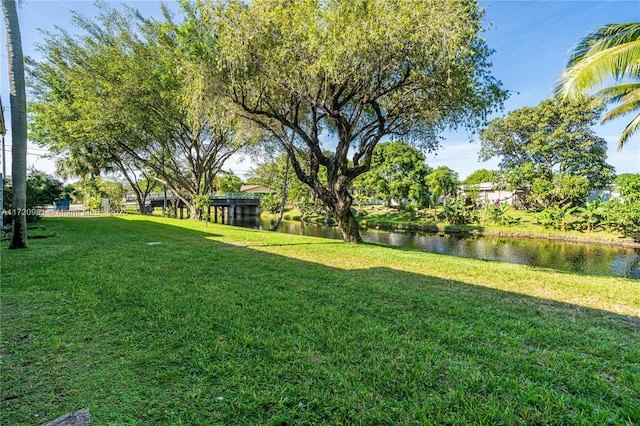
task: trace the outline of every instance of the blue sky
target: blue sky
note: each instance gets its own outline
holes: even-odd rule
[[[534,106],[551,95],[554,82],[559,76],[565,64],[571,47],[591,30],[604,24],[640,21],[640,0],[583,1],[533,0],[479,0],[486,11],[485,18],[487,29],[484,35],[488,44],[495,52],[492,57],[494,74],[512,94],[506,103],[503,115],[512,110],[525,106]],[[77,30],[71,25],[71,11],[75,10],[92,17],[96,10],[92,1],[25,0],[19,10],[24,54],[38,58],[34,45],[43,39],[38,29],[53,31],[56,25],[73,33]],[[448,134],[437,154],[427,154],[427,163],[433,167],[444,165],[454,169],[462,179],[479,168],[497,168],[497,160],[478,162],[479,142],[469,143],[467,134]],[[635,135],[620,152],[616,148],[619,136],[631,117],[627,116],[605,125],[595,125],[594,131],[609,142],[608,162],[615,167],[617,173],[640,173],[640,135]],[[3,27],[0,38],[0,90],[4,108],[8,108],[8,95],[6,41]],[[54,168],[52,161],[41,157],[46,152],[34,145],[29,145],[28,165],[44,171],[53,172]],[[125,3],[138,9],[146,16],[159,16],[159,2],[139,0]],[[226,169],[231,169],[242,177],[252,166],[250,159],[236,160],[228,163]],[[6,139],[7,146],[11,144],[9,132]],[[11,121],[6,110],[5,122]],[[109,2],[115,7],[123,2]],[[167,4],[176,6],[174,2],[166,1]]]

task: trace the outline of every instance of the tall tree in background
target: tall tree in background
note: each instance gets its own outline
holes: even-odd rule
[[[392,135],[434,150],[438,144],[438,131],[467,124],[471,128],[484,122],[487,114],[504,99],[505,95],[497,81],[490,75],[489,50],[480,34],[483,11],[475,0],[412,2],[401,0],[314,0],[302,2],[284,2],[277,0],[229,0],[203,5],[204,23],[218,36],[219,56],[210,68],[220,70],[227,79],[224,83],[227,94],[243,116],[267,129],[282,145],[298,178],[312,189],[332,212],[346,243],[361,243],[358,224],[351,210],[353,199],[349,189],[355,178],[369,170],[374,149],[383,137]],[[321,169],[326,170],[327,184],[319,179]],[[335,148],[327,155],[325,149],[335,144]]]
[[[228,110],[224,99],[217,95],[217,81],[206,72],[198,58],[210,55],[216,46],[214,37],[194,25],[196,11],[184,3],[185,21],[176,24],[166,8],[163,20],[144,19],[134,10],[117,11],[101,2],[101,13],[93,20],[74,14],[74,24],[85,33],[81,36],[72,36],[63,31],[49,35],[39,47],[43,59],[31,67],[35,98],[33,105],[32,138],[52,150],[68,154],[83,153],[99,167],[109,166],[117,169],[133,187],[139,174],[145,172],[143,182],[152,177],[166,186],[191,209],[193,219],[199,217],[193,197],[209,193],[214,185],[215,177],[229,157],[259,137],[247,123]],[[142,207],[145,194],[141,188],[135,193]]]
[[[465,185],[477,185],[483,183],[498,183],[500,179],[500,175],[498,171],[483,169],[479,169],[470,174],[462,183]]]
[[[379,144],[374,151],[371,163],[371,170],[357,178],[355,183],[360,191],[380,200],[385,201],[389,207],[394,200],[401,205],[409,201],[417,202],[412,195],[420,193],[417,187],[426,187],[425,178],[432,170],[426,166],[424,155],[417,149],[400,140]]]
[[[427,185],[434,196],[437,204],[438,198],[442,196],[445,197],[443,201],[446,205],[446,197],[456,194],[459,183],[458,174],[447,166],[439,166],[429,174],[426,178]]]
[[[637,114],[624,130],[619,141],[618,149],[622,148],[632,135],[640,130],[640,21],[631,23],[606,25],[591,32],[576,45],[565,69],[557,84],[556,95],[567,98],[574,98],[594,88],[609,83],[612,79],[614,84],[603,88],[593,94],[597,100],[605,104],[619,104],[604,115],[602,119],[603,123],[622,116],[636,112]]]
[[[513,188],[529,188],[532,192],[531,203],[542,207],[576,201],[590,188],[600,188],[611,182],[614,175],[614,168],[606,163],[607,155],[607,141],[596,135],[592,128],[599,118],[600,109],[593,109],[589,98],[580,98],[573,103],[556,99],[545,100],[535,107],[524,107],[509,113],[506,118],[496,118],[480,133],[481,143],[480,159],[485,161],[495,157],[500,158],[499,166],[504,173],[506,182]]]
[[[24,73],[24,62],[19,24],[15,0],[2,0],[2,6],[6,28],[10,92],[12,143],[12,210],[13,231],[9,249],[19,249],[28,247],[27,241],[26,176],[27,132],[26,101],[26,95]]]

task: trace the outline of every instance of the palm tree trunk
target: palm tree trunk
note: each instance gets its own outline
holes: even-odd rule
[[[26,99],[24,71],[24,62],[18,18],[15,0],[2,0],[2,6],[7,36],[7,47],[9,71],[12,140],[12,180],[13,196],[12,200],[13,218],[13,232],[9,249],[27,248],[26,199],[26,164],[27,142]]]

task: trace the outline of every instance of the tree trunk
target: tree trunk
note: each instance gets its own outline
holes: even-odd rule
[[[359,232],[359,224],[357,221],[350,208],[345,209],[339,210],[341,211],[333,210],[334,215],[337,223],[342,233],[344,242],[347,243],[357,244],[362,243],[362,239]]]
[[[172,207],[172,211],[170,217],[176,219],[178,216],[178,212],[180,200],[176,197],[175,196],[171,198],[170,201]]]
[[[187,204],[188,211],[189,213],[188,214],[192,220],[198,221],[200,220],[200,216],[199,211],[195,206],[194,204]]]
[[[146,214],[146,207],[145,202],[146,204],[146,200],[141,198],[138,194],[136,194],[137,204],[138,202],[139,210],[140,214]]]
[[[13,232],[9,249],[16,249],[27,248],[26,195],[26,165],[27,143],[26,98],[24,74],[24,63],[18,17],[15,0],[2,0],[2,5],[4,16],[7,38],[7,45],[9,72],[12,141],[12,202]]]
[[[285,169],[283,187],[283,191],[280,209],[280,213],[278,218],[271,230],[276,231],[279,227],[282,221],[287,197],[287,190],[288,178],[289,166],[290,162],[289,157],[287,157]]]
[[[340,182],[330,186],[334,189],[332,196],[324,200],[328,207],[332,212],[336,222],[342,233],[344,242],[347,243],[358,244],[363,242],[359,232],[359,225],[351,209],[353,200],[344,182]]]

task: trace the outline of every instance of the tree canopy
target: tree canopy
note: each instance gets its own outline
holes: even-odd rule
[[[66,191],[63,183],[51,176],[43,172],[35,170],[30,170],[26,178],[26,209],[29,213],[25,217],[26,221],[29,223],[39,220],[41,213],[46,206],[52,204],[55,200],[64,196]],[[4,218],[4,212],[10,212],[15,208],[13,202],[13,192],[10,184],[5,181],[4,185],[3,202],[3,219],[0,223],[2,225]]]
[[[507,183],[514,187],[525,187],[533,190],[539,194],[548,194],[539,201],[545,206],[555,202],[567,202],[575,199],[571,191],[576,188],[600,188],[611,182],[614,175],[614,168],[606,162],[607,143],[604,139],[596,135],[591,126],[595,124],[599,118],[600,110],[592,108],[587,98],[574,102],[569,102],[553,99],[542,101],[537,107],[526,107],[510,112],[506,118],[497,118],[491,121],[488,127],[481,132],[481,145],[480,159],[487,160],[496,157],[501,159],[499,164],[505,176]],[[565,195],[557,193],[560,187],[570,191]]]
[[[495,183],[499,182],[500,176],[499,172],[493,170],[483,169],[479,169],[470,174],[463,182],[466,185],[472,185],[484,183],[488,182]]]
[[[619,186],[620,194],[626,203],[635,203],[640,202],[640,173],[626,173],[616,176],[615,183]]]
[[[443,196],[451,195],[456,193],[459,185],[459,182],[457,173],[448,167],[444,166],[439,166],[426,177],[426,181],[431,191],[436,198]]]
[[[364,193],[386,202],[389,206],[394,201],[401,204],[411,201],[420,205],[422,189],[426,189],[425,177],[432,171],[426,166],[424,155],[417,149],[402,141],[396,141],[378,144],[373,154],[370,171],[358,177],[355,183],[358,187],[360,193]]]
[[[156,179],[166,185],[195,212],[192,197],[212,191],[215,176],[229,157],[247,144],[255,141],[255,134],[229,110],[214,88],[216,81],[209,78],[200,65],[199,57],[204,49],[215,50],[215,37],[193,25],[196,11],[185,3],[184,22],[174,23],[167,9],[162,21],[144,19],[134,10],[116,11],[101,3],[101,13],[94,21],[76,14],[73,21],[84,35],[73,36],[63,31],[49,35],[39,47],[44,59],[31,67],[36,99],[33,105],[32,135],[34,140],[73,162],[77,158],[80,171],[112,167],[124,175],[134,189],[136,180]],[[135,193],[140,197],[146,194],[141,189]]]
[[[349,189],[353,179],[370,169],[375,146],[387,135],[399,137],[428,149],[437,148],[439,130],[460,125],[475,127],[505,98],[505,93],[490,73],[490,50],[480,35],[482,10],[474,0],[408,2],[400,0],[348,1],[335,0],[325,1],[284,2],[273,0],[229,0],[201,6],[203,22],[218,36],[219,50],[211,63],[224,77],[224,90],[241,115],[268,130],[282,145],[298,178],[310,187],[331,209],[346,242],[361,242],[358,225],[350,209],[353,201]],[[322,183],[319,178],[321,168],[326,171],[327,183]],[[323,151],[334,146],[329,155]]]

